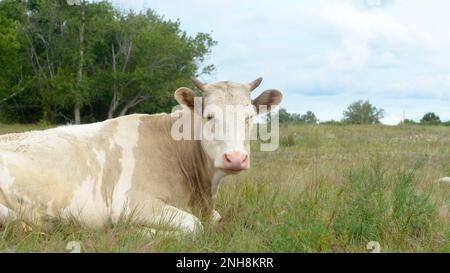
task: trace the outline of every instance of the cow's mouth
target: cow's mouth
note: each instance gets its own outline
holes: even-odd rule
[[[226,174],[237,174],[241,172],[241,171],[248,170],[246,169],[232,169],[220,168],[222,169],[220,170]]]

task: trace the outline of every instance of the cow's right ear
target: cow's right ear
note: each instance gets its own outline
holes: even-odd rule
[[[174,94],[175,100],[181,105],[187,106],[191,108],[194,108],[194,100],[196,95],[194,91],[190,89],[185,87],[180,87],[182,88],[177,89]]]

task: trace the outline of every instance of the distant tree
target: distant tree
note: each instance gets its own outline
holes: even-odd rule
[[[303,115],[301,115],[300,120],[302,123],[309,124],[316,124],[320,121],[319,120],[312,111],[308,111]]]
[[[311,124],[317,124],[319,120],[318,119],[312,111],[307,111],[305,114],[301,115],[297,113],[290,113],[284,108],[280,108],[278,112],[279,122],[282,123],[290,123]],[[268,115],[266,120],[270,121],[270,115]]]
[[[352,103],[343,114],[344,115],[343,122],[351,124],[379,124],[381,119],[384,117],[384,110],[380,108],[380,109],[372,105],[369,101],[365,101],[359,100],[359,101]]]
[[[436,125],[441,124],[441,122],[440,117],[435,114],[436,113],[430,112],[424,115],[420,122],[421,124],[430,125]]]
[[[410,119],[404,119],[401,123],[401,124],[406,125],[410,125],[419,124],[415,121]]]
[[[290,120],[290,115],[285,108],[280,108],[278,112],[278,116],[280,124],[281,123],[288,123]],[[270,113],[268,113],[267,117],[270,118]]]

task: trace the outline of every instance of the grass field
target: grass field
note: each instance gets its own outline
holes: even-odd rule
[[[258,152],[258,143],[253,143],[252,167],[249,172],[227,178],[221,189],[217,207],[223,218],[217,226],[206,226],[203,235],[176,237],[166,236],[148,237],[137,227],[123,223],[108,230],[98,231],[85,230],[76,225],[62,224],[52,232],[25,231],[18,222],[0,228],[0,251],[35,252],[67,252],[66,246],[69,241],[79,241],[83,252],[369,252],[365,247],[370,240],[379,242],[382,252],[450,252],[450,184],[437,183],[438,178],[450,175],[450,127],[402,126],[393,127],[381,126],[282,126],[280,148],[275,152]],[[30,129],[25,126],[0,126],[1,133]]]

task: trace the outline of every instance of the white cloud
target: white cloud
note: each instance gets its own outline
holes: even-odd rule
[[[260,75],[266,77],[261,88],[279,88],[285,92],[284,106],[290,111],[304,112],[311,109],[323,120],[332,118],[340,119],[346,106],[357,99],[369,99],[386,111],[385,122],[395,122],[403,116],[403,111],[407,110],[407,116],[416,118],[428,111],[435,111],[445,119],[450,119],[450,61],[450,15],[450,1],[444,0],[300,0],[285,0],[281,2],[265,0],[190,0],[142,0],[136,1],[114,0],[124,8],[151,8],[171,19],[180,18],[182,28],[191,34],[201,31],[210,32],[219,43],[214,49],[209,61],[217,66],[217,72],[211,77],[205,77],[209,81],[228,79],[238,81],[249,81]]]
[[[373,6],[377,7],[382,5],[382,1],[380,0],[366,0],[367,5],[372,6]]]

